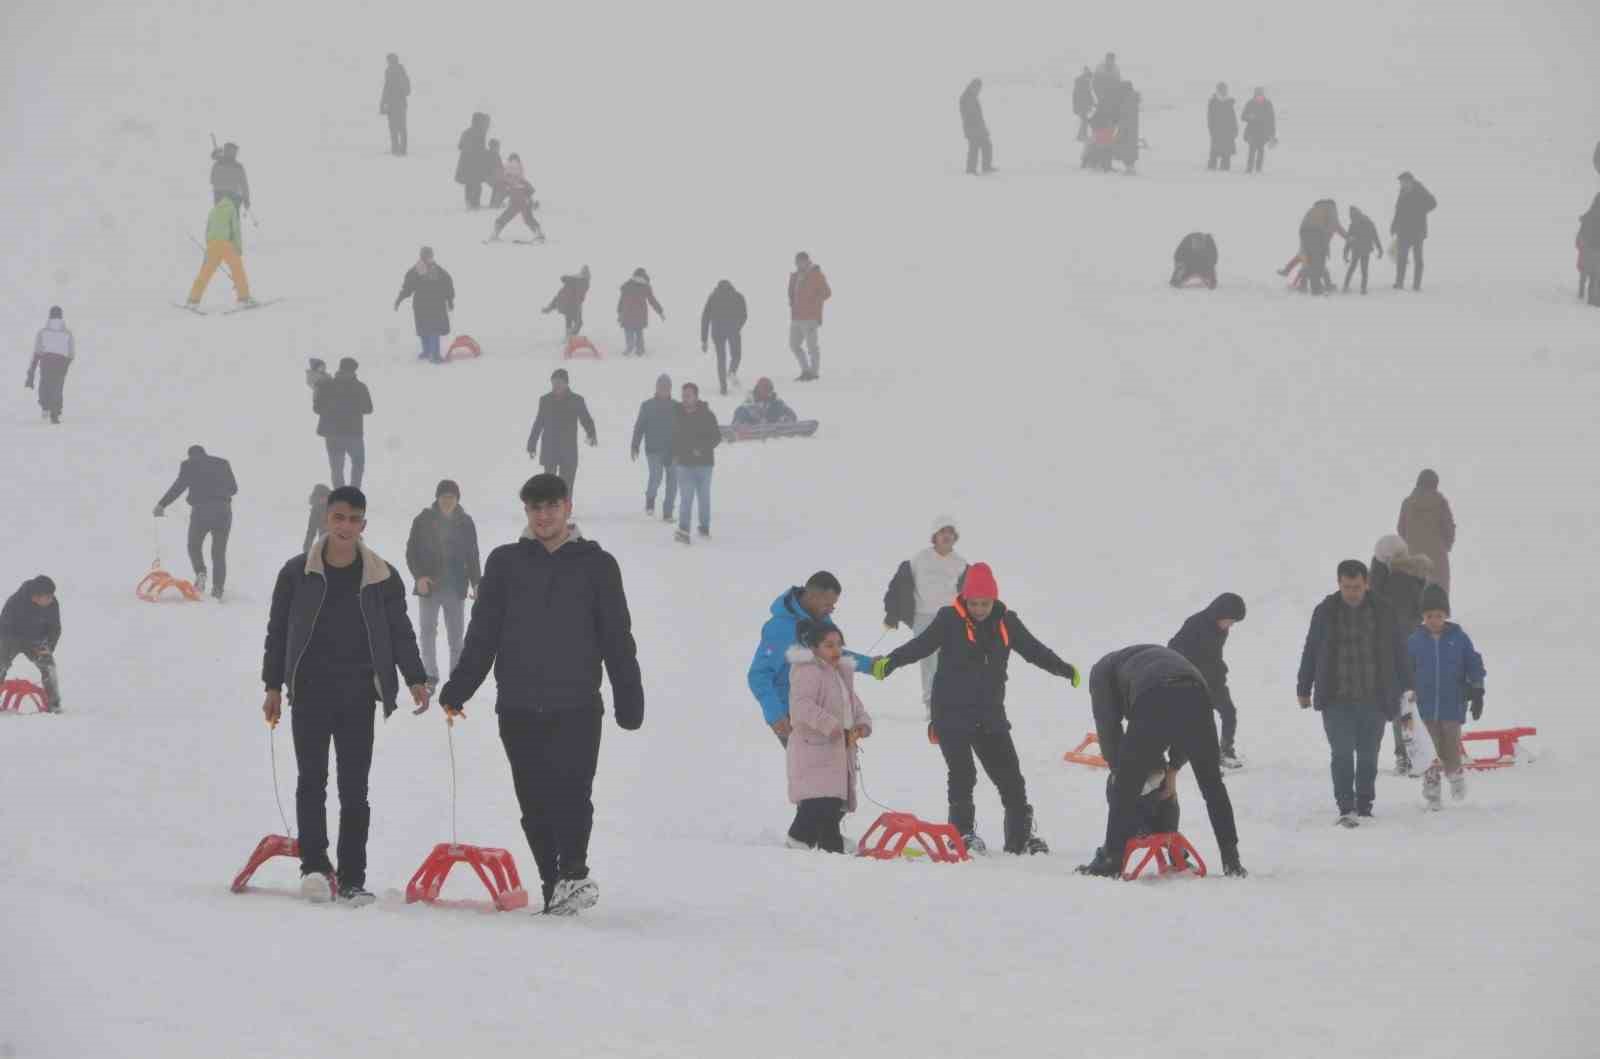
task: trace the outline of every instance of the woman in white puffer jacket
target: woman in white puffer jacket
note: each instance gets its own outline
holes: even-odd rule
[[[906,623],[916,636],[926,630],[940,609],[955,599],[968,563],[954,548],[959,539],[959,531],[954,517],[942,515],[935,519],[931,528],[930,546],[900,564],[886,591],[884,626],[890,630]],[[932,719],[929,707],[933,682],[938,666],[938,655],[934,654],[921,662],[922,694],[925,717]]]

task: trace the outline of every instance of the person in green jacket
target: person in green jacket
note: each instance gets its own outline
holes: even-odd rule
[[[237,299],[240,304],[253,304],[242,259],[242,228],[237,200],[231,195],[224,195],[207,215],[205,259],[188,296],[187,306],[191,308],[197,306],[219,265],[225,265],[233,282]]]

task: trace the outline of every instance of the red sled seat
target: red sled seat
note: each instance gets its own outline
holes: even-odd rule
[[[858,842],[857,855],[871,859],[890,860],[902,856],[913,839],[930,860],[941,863],[955,863],[971,859],[962,838],[953,825],[931,823],[908,813],[885,812],[878,817]]]
[[[1462,732],[1461,743],[1463,763],[1467,769],[1484,770],[1509,767],[1517,763],[1520,738],[1537,735],[1537,729],[1533,727],[1516,727],[1507,729]],[[1492,741],[1497,744],[1498,753],[1490,757],[1474,757],[1467,746],[1467,742]]]
[[[440,843],[434,847],[407,885],[405,898],[407,903],[419,901],[432,904],[438,897],[446,877],[456,862],[470,865],[488,890],[496,910],[506,911],[528,907],[529,896],[523,887],[513,857],[507,850],[450,843]]]
[[[1208,874],[1204,862],[1190,842],[1179,832],[1149,834],[1129,839],[1125,847],[1122,878],[1127,881],[1135,880],[1154,859],[1159,876],[1192,870],[1198,878]],[[1141,849],[1145,855],[1131,871],[1127,867]]]
[[[34,713],[47,712],[44,688],[24,679],[14,679],[0,683],[0,712],[23,712],[22,707],[28,703],[32,703]]]

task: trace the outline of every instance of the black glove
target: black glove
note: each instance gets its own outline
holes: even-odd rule
[[[1468,699],[1470,706],[1472,719],[1476,721],[1481,719],[1484,706],[1485,693],[1483,688],[1473,688],[1469,690]]]

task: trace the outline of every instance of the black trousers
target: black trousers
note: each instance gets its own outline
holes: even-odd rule
[[[581,333],[583,322],[582,310],[579,308],[571,310],[562,310],[568,337],[576,336]]]
[[[368,783],[373,751],[376,706],[371,686],[320,694],[316,687],[298,696],[290,711],[290,723],[299,774],[296,789],[296,810],[302,873],[334,871],[328,857],[326,799],[330,740],[337,763],[337,785],[340,804],[337,877],[341,888],[364,885],[367,864],[366,849],[370,825]]]
[[[1311,294],[1321,294],[1331,286],[1331,277],[1328,271],[1327,260],[1331,243],[1331,235],[1322,228],[1308,227],[1300,230],[1300,246],[1305,262],[1301,269]]]
[[[205,573],[207,569],[202,547],[208,535],[211,539],[211,584],[220,590],[225,584],[227,573],[226,552],[231,526],[231,503],[225,501],[196,504],[192,506],[187,539],[188,552],[195,574]]]
[[[1413,240],[1401,238],[1397,239],[1396,262],[1397,269],[1395,286],[1399,288],[1404,286],[1408,264],[1414,257],[1413,290],[1420,290],[1424,266],[1423,249],[1424,240],[1420,237]]]
[[[1213,698],[1213,708],[1220,719],[1221,727],[1220,746],[1222,750],[1231,752],[1234,748],[1234,744],[1237,728],[1237,713],[1229,689],[1225,687]]]
[[[43,354],[39,359],[38,401],[42,409],[57,417],[63,412],[64,392],[64,382],[71,364],[70,360],[64,356],[53,354]]]
[[[406,155],[408,147],[408,141],[406,117],[406,108],[390,106],[387,114],[391,146],[391,153],[395,155]]]
[[[1148,794],[1141,794],[1136,804],[1137,822],[1135,834],[1140,835],[1175,832],[1179,830],[1181,815],[1179,801],[1176,795],[1167,799],[1161,799],[1155,790]],[[1106,790],[1108,809],[1115,805],[1116,776],[1111,774],[1108,778]],[[1137,781],[1142,792],[1148,777],[1135,777],[1130,774],[1130,781]]]
[[[1163,758],[1170,749],[1187,758],[1205,801],[1216,841],[1224,852],[1236,847],[1238,838],[1233,810],[1221,773],[1216,730],[1211,719],[1210,694],[1202,685],[1168,685],[1146,692],[1135,702],[1116,766],[1118,781],[1108,819],[1104,849],[1109,857],[1120,862],[1127,840],[1138,833],[1140,816],[1138,808],[1143,779],[1162,766]]]
[[[716,352],[720,392],[726,395],[728,374],[736,374],[742,361],[742,332],[736,331],[729,334],[723,334],[713,331],[712,339]]]
[[[580,879],[588,877],[587,853],[593,824],[592,787],[598,760],[603,714],[599,708],[538,713],[518,711],[499,714],[499,732],[508,759],[521,812],[521,824],[543,882],[549,887],[561,878]]]
[[[542,463],[543,473],[558,475],[566,484],[569,491],[569,499],[575,495],[575,482],[578,465],[575,455],[568,461],[563,461]]]
[[[1226,171],[1231,169],[1231,159],[1234,153],[1234,147],[1232,143],[1213,143],[1208,161],[1208,169]]]
[[[466,205],[472,209],[480,208],[482,204],[483,181],[479,180],[470,180],[464,183],[464,195]]]
[[[1353,276],[1359,266],[1361,275],[1361,292],[1366,293],[1368,289],[1369,265],[1371,253],[1351,256],[1344,281],[1343,290],[1349,291]]]
[[[988,731],[982,728],[969,732],[953,732],[938,726],[939,745],[947,766],[947,784],[950,822],[964,835],[975,829],[975,810],[973,798],[977,777],[974,757],[997,789],[1008,818],[1016,820],[1031,812],[1027,799],[1026,788],[1015,746],[1009,731]]]
[[[1261,172],[1264,164],[1264,143],[1249,144],[1247,159],[1247,172]]]
[[[968,147],[967,152],[966,169],[968,173],[979,173],[979,164],[981,159],[982,172],[987,172],[993,169],[992,161],[993,155],[992,142],[988,134],[986,133],[976,136],[968,135],[967,140]]]
[[[531,205],[518,205],[514,203],[506,206],[502,213],[497,217],[494,227],[496,234],[503,230],[510,221],[520,215],[527,226],[536,236],[544,234],[533,215]]]
[[[788,833],[791,838],[827,852],[842,853],[844,848],[840,825],[845,812],[845,801],[838,798],[815,798],[803,800],[797,804],[795,817]]]

